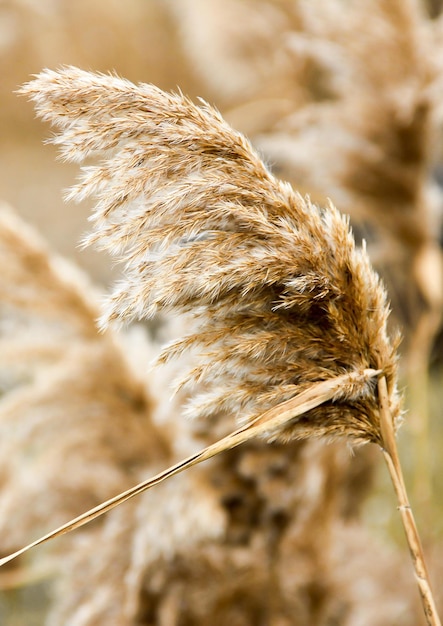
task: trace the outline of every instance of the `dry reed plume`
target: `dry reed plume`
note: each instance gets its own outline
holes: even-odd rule
[[[52,141],[60,145],[63,158],[79,161],[91,156],[102,156],[100,164],[84,168],[82,179],[70,194],[71,199],[97,198],[93,234],[87,239],[126,262],[125,279],[110,297],[106,320],[148,317],[163,309],[185,314],[190,319],[191,333],[163,350],[159,360],[164,362],[190,349],[194,354],[194,365],[178,385],[187,389],[199,386],[187,409],[191,415],[212,416],[225,412],[235,413],[247,423],[228,439],[231,447],[257,434],[284,441],[293,438],[346,435],[363,442],[373,442],[387,448],[387,457],[395,461],[393,432],[398,422],[399,408],[396,387],[395,349],[385,332],[388,313],[385,294],[365,252],[356,248],[347,222],[331,204],[326,208],[315,207],[269,173],[243,136],[233,131],[216,111],[203,102],[199,108],[181,95],[169,95],[150,85],[135,86],[116,77],[96,75],[68,67],[57,72],[46,70],[21,90],[35,101],[37,113],[62,130]],[[417,572],[429,624],[439,624],[425,574],[421,569],[421,553],[412,520],[409,516],[410,547],[419,565]],[[215,443],[210,454],[194,455],[188,465],[222,450]],[[182,469],[183,465],[152,480],[150,485]],[[395,485],[400,480],[395,462],[390,467]],[[131,490],[131,496],[147,488],[147,482]],[[378,393],[373,377],[381,375]]]
[[[349,373],[349,381],[329,403],[278,437],[348,434],[365,441],[381,442],[374,382],[363,375],[364,369],[380,370],[386,375],[394,416],[398,416],[394,350],[386,334],[387,305],[384,292],[364,250],[356,250],[347,222],[333,206],[320,210],[269,173],[246,140],[227,125],[218,113],[205,104],[198,108],[181,95],[169,95],[150,85],[134,86],[121,79],[68,68],[59,72],[45,71],[22,91],[35,100],[37,113],[64,131],[52,140],[61,146],[62,158],[78,160],[108,152],[101,164],[85,168],[82,180],[69,194],[78,201],[92,195],[97,199],[93,234],[87,239],[126,261],[125,280],[117,287],[109,301],[107,319],[147,318],[164,309],[188,314],[195,331],[164,350],[161,362],[192,348],[197,364],[180,383],[186,387],[203,382],[189,407],[189,414],[209,416],[228,410],[247,421],[308,388],[313,383]],[[99,109],[90,105],[99,98]]]

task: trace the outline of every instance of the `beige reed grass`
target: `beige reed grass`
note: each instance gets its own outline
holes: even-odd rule
[[[258,435],[273,440],[346,436],[358,442],[374,442],[384,449],[388,460],[394,458],[394,436],[400,413],[396,382],[395,346],[386,334],[388,307],[384,291],[364,249],[356,249],[347,221],[331,204],[325,208],[315,206],[271,175],[246,139],[228,126],[221,116],[204,101],[198,107],[180,94],[170,95],[151,85],[135,85],[114,76],[93,74],[69,67],[56,72],[47,69],[20,91],[35,101],[37,113],[62,131],[51,140],[60,146],[63,158],[79,161],[91,156],[102,158],[98,164],[85,167],[79,184],[68,194],[71,199],[96,198],[93,232],[86,241],[108,250],[126,264],[124,278],[111,295],[103,322],[152,316],[161,310],[179,312],[189,319],[190,334],[165,348],[159,359],[162,363],[187,351],[193,353],[193,365],[177,385],[192,391],[188,411],[193,416],[221,416],[228,412],[240,417],[240,429],[210,447],[88,512],[5,559],[0,564],[53,537],[77,527],[175,473]],[[439,624],[429,584],[420,586],[429,624]],[[411,547],[419,580],[425,570],[420,549]],[[403,517],[409,541],[412,516]],[[399,463],[387,464],[399,471]]]

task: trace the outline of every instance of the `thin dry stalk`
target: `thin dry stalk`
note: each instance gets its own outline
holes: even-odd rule
[[[429,580],[429,576],[426,566],[421,542],[407,494],[393,428],[392,418],[390,413],[386,382],[385,377],[381,376],[378,382],[378,387],[380,403],[380,423],[383,441],[382,449],[398,501],[398,508],[400,512],[413,564],[417,582],[421,596],[425,615],[429,626],[441,626]]]
[[[0,559],[0,567],[9,562],[33,548],[81,527],[121,504],[179,473],[256,437],[271,435],[273,431],[283,428],[304,414],[341,394],[343,386],[360,383],[359,378],[368,380],[380,374],[378,370],[366,370],[360,375],[344,375],[315,384],[297,396],[271,409],[251,422],[197,453],[181,461],[149,479],[93,508],[10,555]]]

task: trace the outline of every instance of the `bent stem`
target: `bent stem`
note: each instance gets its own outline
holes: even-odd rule
[[[424,559],[423,550],[411,507],[408,499],[395,438],[392,419],[389,407],[389,402],[385,376],[380,376],[378,383],[378,387],[380,407],[380,421],[383,444],[382,451],[387,464],[398,502],[398,508],[400,512],[404,529],[414,568],[415,575],[419,589],[428,626],[441,626],[430,584],[429,577]]]
[[[327,380],[312,384],[309,388],[292,398],[275,406],[257,417],[254,420],[200,451],[168,468],[155,476],[146,480],[84,513],[24,547],[0,560],[0,567],[28,551],[32,548],[83,526],[119,505],[173,476],[189,468],[237,446],[255,437],[272,433],[308,411],[313,409],[334,398],[344,383],[355,375],[344,374]],[[362,381],[368,380],[379,375],[381,370],[365,369],[359,375]]]

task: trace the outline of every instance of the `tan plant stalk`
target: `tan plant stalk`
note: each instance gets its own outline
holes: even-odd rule
[[[400,512],[406,536],[414,567],[417,582],[422,599],[424,611],[428,624],[437,626],[441,624],[430,585],[429,576],[426,566],[420,538],[407,494],[405,485],[395,437],[392,425],[392,418],[390,414],[389,401],[385,378],[381,376],[378,383],[378,388],[380,403],[380,422],[383,440],[382,450],[386,461],[397,498]]]
[[[256,419],[250,424],[241,428],[197,453],[149,479],[97,506],[8,556],[0,559],[0,567],[25,553],[30,549],[83,526],[117,506],[146,491],[163,481],[179,473],[216,455],[233,448],[260,435],[269,435],[274,429],[282,427],[314,408],[340,394],[342,384],[349,384],[348,376],[343,376],[315,384],[299,396],[275,407]],[[441,625],[431,588],[420,539],[405,487],[401,465],[398,455],[385,377],[379,376],[378,388],[380,409],[380,425],[382,436],[382,449],[394,487],[420,593],[427,622],[431,626]],[[366,370],[362,376],[369,378],[379,375],[378,371]]]
[[[327,380],[313,385],[298,396],[278,405],[256,418],[250,423],[242,427],[199,452],[179,462],[156,475],[84,513],[44,536],[6,557],[0,559],[0,567],[35,547],[87,524],[108,511],[151,488],[169,478],[189,468],[261,435],[269,436],[273,431],[293,422],[296,418],[317,407],[325,402],[341,395],[343,386],[358,383],[359,376],[342,375],[336,378]],[[363,379],[368,380],[378,375],[380,371],[366,370],[360,375]]]
[[[269,172],[244,137],[234,131],[206,102],[198,107],[183,96],[167,94],[150,85],[135,85],[116,77],[92,74],[71,67],[57,72],[46,70],[21,90],[35,101],[37,113],[63,131],[52,140],[60,145],[63,158],[80,161],[89,156],[101,157],[101,163],[84,168],[82,180],[69,194],[74,199],[95,196],[94,231],[87,241],[110,251],[126,263],[125,278],[111,296],[105,320],[149,317],[161,310],[180,312],[188,318],[191,333],[163,350],[160,363],[188,351],[194,354],[194,365],[177,385],[191,390],[190,415],[216,417],[231,412],[246,424],[225,441],[127,492],[129,497],[171,474],[258,434],[272,440],[346,436],[360,442],[384,444],[374,375],[381,372],[386,379],[393,430],[399,422],[395,349],[386,332],[388,309],[385,293],[364,249],[356,249],[348,223],[331,204],[321,209],[298,195]],[[314,394],[314,403],[297,408],[306,395]],[[119,495],[102,508],[118,503]]]

